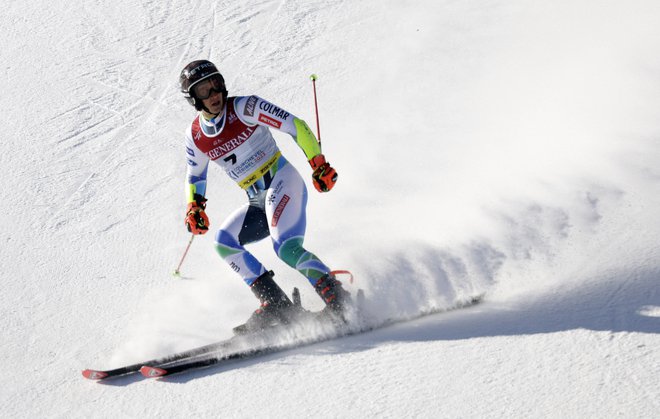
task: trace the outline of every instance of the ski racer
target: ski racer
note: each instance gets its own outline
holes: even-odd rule
[[[197,60],[187,64],[180,74],[180,89],[186,99],[199,112],[188,129],[185,138],[187,157],[187,205],[185,224],[192,234],[206,234],[211,226],[205,211],[207,200],[205,196],[209,161],[218,164],[233,181],[246,192],[248,202],[233,212],[224,222],[216,233],[215,246],[218,253],[243,280],[260,301],[260,307],[253,313],[244,326],[249,330],[258,330],[277,323],[288,323],[300,309],[295,306],[273,279],[274,273],[266,269],[244,246],[270,236],[277,256],[306,277],[326,304],[323,312],[339,318],[350,297],[328,267],[314,254],[303,247],[306,224],[307,189],[298,171],[281,153],[270,131],[274,128],[289,134],[305,154],[313,171],[312,176],[314,186],[320,192],[330,192],[337,180],[337,173],[326,160],[316,138],[306,123],[289,112],[257,96],[243,96],[229,97],[223,76],[211,61]]]

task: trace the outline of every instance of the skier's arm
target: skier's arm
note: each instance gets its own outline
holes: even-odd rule
[[[294,140],[305,154],[308,161],[321,153],[321,147],[313,133],[305,121],[277,106],[257,96],[238,97],[235,104],[237,114],[241,120],[250,125],[260,125],[271,128],[274,128],[291,135]]]
[[[239,97],[235,103],[236,113],[243,122],[252,125],[256,124],[277,129],[291,135],[298,145],[304,152],[309,163],[314,171],[312,177],[315,188],[320,192],[326,192],[332,189],[337,180],[337,171],[326,162],[319,143],[310,128],[303,120],[296,117],[288,112],[257,96]]]
[[[320,144],[310,128],[304,120],[294,117],[293,121],[296,129],[295,133],[290,133],[300,148],[302,149],[306,156],[308,161],[321,154],[322,153]]]
[[[198,149],[192,138],[191,130],[189,129],[186,135],[185,141],[187,162],[186,187],[186,202],[189,203],[195,201],[195,195],[205,196],[206,190],[206,183],[208,167],[210,159],[209,157]]]
[[[187,166],[186,187],[187,205],[185,221],[184,221],[188,231],[194,234],[205,234],[208,230],[210,223],[205,211],[206,201],[205,195],[206,189],[206,179],[209,161],[209,157],[200,151],[195,145],[192,139],[191,131],[189,128],[185,141],[187,157]]]

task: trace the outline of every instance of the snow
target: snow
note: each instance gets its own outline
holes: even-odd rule
[[[410,1],[370,0],[141,2],[126,0],[60,3],[39,1],[3,4],[0,58],[3,186],[0,190],[2,259],[0,417],[61,417],[657,417],[660,410],[660,123],[656,115],[660,105],[660,4],[653,1]],[[220,66],[231,94],[259,94],[315,125],[310,75],[316,72],[323,150],[341,177],[329,195],[310,191],[306,245],[333,267],[352,270],[360,287],[378,304],[380,317],[412,317],[426,310],[447,308],[476,294],[486,293],[485,301],[475,307],[432,316],[365,334],[157,381],[128,378],[100,384],[81,378],[84,368],[111,368],[222,339],[256,307],[253,296],[213,250],[213,234],[196,238],[178,279],[171,275],[190,237],[183,226],[185,160],[181,139],[195,112],[177,92],[178,73],[188,61],[208,57]],[[218,168],[210,168],[208,213],[214,228],[246,198]],[[302,278],[276,258],[267,240],[252,247],[286,290],[300,286],[304,305],[317,310],[322,304]],[[309,180],[305,157],[286,135],[275,134],[283,152]]]

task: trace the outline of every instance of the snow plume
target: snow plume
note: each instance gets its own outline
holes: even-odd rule
[[[398,252],[390,253],[386,250],[379,252],[379,263],[364,268],[364,285],[372,311],[382,319],[402,319],[416,316],[429,311],[448,309],[486,292],[494,282],[497,271],[501,267],[503,255],[488,245],[477,245],[466,248],[462,254],[453,254],[447,251],[442,251],[430,246],[422,246],[412,243]]]
[[[498,209],[484,210],[484,218],[489,220],[493,236],[477,235],[468,243],[442,247],[432,243],[422,244],[418,241],[404,242],[396,252],[389,247],[372,247],[367,253],[371,256],[354,260],[363,286],[384,318],[401,318],[412,317],[428,311],[448,309],[485,294],[487,299],[508,297],[537,288],[541,288],[563,279],[558,273],[558,266],[566,261],[562,258],[568,252],[573,252],[573,261],[580,260],[574,256],[584,242],[598,230],[603,202],[620,201],[620,191],[605,189],[598,194],[592,192],[575,192],[569,205],[550,205],[540,201],[512,200]]]

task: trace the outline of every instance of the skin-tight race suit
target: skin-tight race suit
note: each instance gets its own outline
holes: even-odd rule
[[[218,164],[248,194],[249,202],[231,214],[223,223],[216,235],[216,248],[221,257],[239,274],[249,286],[267,269],[243,246],[271,236],[275,251],[279,258],[305,276],[314,285],[318,278],[330,272],[329,268],[303,246],[306,223],[307,190],[303,180],[295,168],[282,155],[268,128],[275,128],[292,136],[309,160],[321,153],[320,145],[306,123],[288,112],[256,96],[229,97],[223,113],[208,122],[200,112],[186,133],[188,202],[193,202],[195,194],[205,196],[207,172],[210,160]]]

